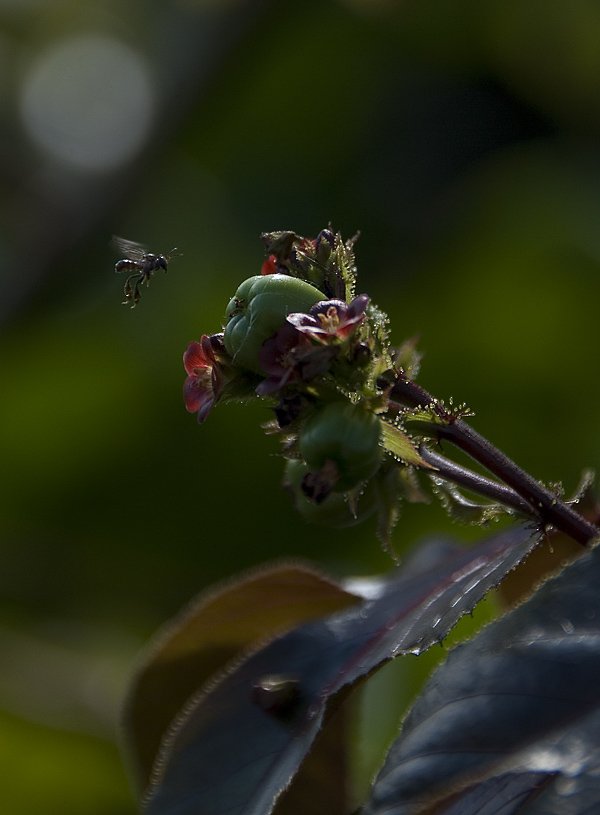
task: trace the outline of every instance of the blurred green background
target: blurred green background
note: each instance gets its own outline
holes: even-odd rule
[[[0,0],[0,373],[0,549],[0,764],[4,767],[0,807],[12,815],[131,815],[136,809],[116,743],[119,706],[138,650],[157,626],[206,585],[272,558],[309,558],[337,575],[366,574],[391,567],[370,526],[334,533],[303,525],[282,490],[277,445],[258,428],[270,415],[261,404],[219,408],[201,428],[182,406],[182,352],[190,340],[219,329],[226,302],[241,280],[258,272],[263,258],[260,231],[290,228],[310,237],[330,222],[346,236],[362,230],[357,249],[361,287],[391,315],[395,341],[418,334],[425,357],[420,381],[438,396],[466,402],[477,412],[473,424],[537,477],[573,488],[583,467],[599,462],[596,318],[600,288],[600,6],[594,1],[306,0],[302,3],[182,0],[178,2]],[[144,242],[154,251],[183,250],[131,311],[120,304],[123,280],[113,274],[112,233]],[[452,526],[437,505],[408,507],[394,535],[400,552],[429,534],[450,533],[472,540],[475,533]]]

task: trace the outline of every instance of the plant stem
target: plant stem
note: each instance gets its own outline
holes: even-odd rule
[[[390,395],[392,399],[410,407],[429,407],[442,419],[442,423],[434,427],[437,440],[445,439],[462,450],[495,475],[523,499],[534,511],[537,518],[544,524],[552,525],[584,546],[599,535],[599,530],[569,506],[558,499],[554,493],[533,478],[514,462],[468,425],[464,420],[453,415],[443,405],[424,389],[401,373],[392,387]]]
[[[501,503],[527,517],[538,520],[538,515],[535,509],[517,493],[509,487],[491,480],[450,460],[426,446],[422,443],[419,447],[419,453],[426,462],[433,465],[436,469],[435,475],[464,487],[473,492]]]

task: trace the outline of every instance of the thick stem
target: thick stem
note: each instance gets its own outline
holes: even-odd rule
[[[512,489],[534,509],[537,517],[542,523],[554,526],[584,546],[599,534],[599,530],[567,505],[559,500],[556,495],[533,478],[509,458],[474,430],[463,420],[454,416],[448,411],[427,391],[401,374],[396,381],[391,391],[391,398],[411,407],[430,406],[442,421],[435,429],[437,438],[446,440],[461,449]]]

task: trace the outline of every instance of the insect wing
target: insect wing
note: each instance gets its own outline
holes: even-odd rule
[[[123,255],[127,259],[135,261],[141,261],[147,253],[147,248],[142,244],[117,236],[113,236],[111,243],[117,251]]]

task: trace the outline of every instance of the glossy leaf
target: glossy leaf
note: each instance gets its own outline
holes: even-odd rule
[[[467,612],[518,563],[537,542],[537,534],[523,527],[505,531],[470,550],[444,549],[429,563],[427,546],[413,566],[374,584],[376,598],[353,608],[300,627],[256,651],[215,685],[199,694],[173,728],[158,763],[147,811],[153,815],[194,815],[199,812],[213,815],[260,815],[271,812],[277,800],[297,772],[321,728],[329,701],[396,655],[421,652],[443,638],[463,614]],[[257,705],[253,689],[272,676],[285,677],[298,688],[295,701],[280,715]]]
[[[438,811],[439,815],[490,815],[512,815],[531,803],[544,789],[553,778],[545,773],[530,773],[510,773],[495,777],[466,791],[447,807],[443,807]],[[527,812],[532,812],[528,807]]]
[[[199,596],[176,618],[168,623],[151,644],[132,684],[125,710],[125,726],[128,745],[138,786],[143,790],[148,782],[150,772],[164,732],[188,699],[202,684],[227,663],[256,643],[301,623],[346,607],[358,601],[358,597],[312,569],[296,564],[283,564],[256,572]]]
[[[588,813],[600,811],[600,603],[600,550],[596,548],[567,567],[559,576],[548,581],[524,604],[486,629],[471,642],[456,649],[434,675],[407,718],[401,735],[391,750],[374,788],[366,815],[380,815],[394,811],[395,815],[431,812],[466,815],[483,812],[516,813]]]

